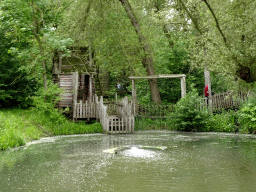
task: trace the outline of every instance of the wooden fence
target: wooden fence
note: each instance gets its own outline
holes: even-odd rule
[[[239,105],[247,99],[248,95],[244,93],[241,92],[237,93],[226,92],[224,93],[219,93],[212,96],[212,110],[218,110],[231,108],[235,107]],[[137,104],[136,107],[136,116],[139,117],[144,117],[153,119],[158,118],[156,119],[166,118],[166,115],[175,110],[173,105],[155,105],[153,104],[149,105]],[[198,106],[201,110],[204,109],[209,108],[209,98],[202,98],[198,104]]]
[[[128,99],[129,98],[125,97],[118,106],[118,115],[120,115],[125,123],[126,128],[128,133],[134,132],[134,128],[135,120],[133,112],[133,103],[128,101]]]
[[[157,105],[153,104],[149,105],[137,104],[137,112],[136,116],[139,117],[143,117],[152,118],[166,118],[166,115],[170,113],[172,111],[174,111],[174,105]]]
[[[82,103],[82,101],[79,102],[81,103],[77,103],[74,105],[73,114],[73,119],[75,120],[79,119],[83,119],[96,118],[96,104],[93,102],[88,102]]]
[[[224,93],[218,93],[211,97],[212,101],[212,110],[218,110],[232,108],[238,106],[248,98],[248,95],[244,93],[240,92],[238,93],[226,92]],[[209,99],[211,98],[202,98],[199,105],[200,109],[204,109],[209,108]]]
[[[100,97],[100,100],[98,100],[98,96],[96,94],[95,98],[96,106],[96,117],[101,123],[103,128],[103,132],[111,134],[116,133],[130,133],[134,132],[134,124],[135,122],[134,117],[132,113],[132,103],[129,103],[127,97],[126,97],[119,103],[113,104],[113,103],[105,105],[103,102],[103,97]],[[108,111],[108,105],[110,109]]]

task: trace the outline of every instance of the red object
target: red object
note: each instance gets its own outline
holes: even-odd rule
[[[206,97],[210,96],[209,95],[208,90],[208,86],[207,84],[204,90],[205,96]]]

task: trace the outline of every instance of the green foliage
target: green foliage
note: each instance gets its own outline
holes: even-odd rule
[[[206,127],[205,131],[220,132],[235,132],[237,128],[237,121],[238,117],[237,112],[233,111],[234,110],[227,111],[223,110],[221,113],[218,113],[214,115],[209,116],[209,118],[207,121]]]
[[[177,103],[175,108],[175,112],[171,113],[170,112],[169,121],[170,123],[173,128],[178,130],[179,131],[205,131],[207,118],[209,117],[209,114],[207,110],[200,110],[199,102],[199,98],[197,93],[195,89],[194,90],[188,93],[185,98],[181,98],[179,102]]]
[[[18,101],[26,106],[31,101],[23,102],[37,90],[33,88],[41,85],[38,81],[39,77],[42,78],[42,74],[45,72],[42,66],[43,59],[45,62],[46,71],[49,72],[52,70],[52,62],[53,52],[57,50],[65,51],[67,46],[71,44],[72,40],[63,38],[56,34],[56,29],[62,20],[62,14],[67,2],[66,0],[57,1],[43,0],[28,1],[22,0],[3,0],[0,5],[0,65],[1,69],[0,76],[0,92],[4,93],[3,96],[8,106],[9,100],[14,101]],[[39,44],[41,45],[41,49],[39,51]]]
[[[101,124],[100,123],[96,123],[91,125],[87,125],[83,123],[79,123],[69,122],[64,115],[55,108],[56,104],[61,100],[60,93],[63,91],[54,84],[50,83],[48,84],[48,88],[49,89],[45,90],[42,88],[37,92],[37,96],[33,97],[35,107],[32,109],[35,113],[36,115],[32,117],[32,120],[37,124],[44,127],[45,131],[53,135],[57,135],[78,134],[91,133],[102,132]]]
[[[37,90],[39,85],[33,77],[29,75],[29,70],[20,67],[20,62],[17,55],[14,50],[24,46],[28,47],[26,40],[22,40],[18,41],[12,36],[8,35],[7,26],[3,25],[0,18],[0,69],[1,67],[0,74],[0,106],[5,107],[28,107],[32,102],[29,97]]]
[[[243,104],[240,109],[238,115],[238,120],[240,127],[240,132],[247,133],[255,133],[256,129],[256,100],[254,95],[250,97],[248,101]]]
[[[192,1],[184,1],[188,10],[190,10],[192,16],[196,22],[193,24],[197,23],[198,29],[192,33],[189,34],[188,39],[190,40],[189,47],[191,58],[191,63],[197,67],[201,66],[203,68],[206,64],[211,71],[221,72],[235,76],[236,72],[240,65],[246,66],[251,69],[251,78],[255,79],[255,44],[255,36],[252,34],[255,29],[255,20],[252,20],[256,6],[256,2],[248,0],[242,1],[223,1],[213,0],[207,3],[211,6],[214,13],[214,16],[204,2],[197,0]],[[184,10],[184,18],[188,17],[187,16]]]
[[[142,118],[136,118],[135,123],[135,130],[157,130],[168,129],[168,121],[164,119],[158,119]]]
[[[57,85],[52,83],[53,82],[49,82],[49,85],[47,90],[43,89],[45,88],[40,88],[39,90],[33,98],[35,109],[36,110],[41,114],[46,116],[52,122],[57,123],[55,124],[60,124],[65,122],[65,120],[64,116],[60,113],[58,111],[56,107],[55,109],[56,104],[61,100],[60,94],[62,91]]]
[[[65,135],[80,134],[97,133],[101,133],[103,132],[101,123],[97,122],[98,123],[88,124],[84,123],[86,122],[77,122],[79,123],[70,122],[66,121],[65,123],[58,125],[52,126],[50,131],[55,135]]]
[[[137,80],[136,83],[136,91],[138,102],[141,104],[147,104],[151,103],[151,97],[149,85],[147,80]]]

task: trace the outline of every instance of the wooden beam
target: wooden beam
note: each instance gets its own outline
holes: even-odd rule
[[[132,80],[143,79],[151,79],[166,78],[182,78],[187,76],[184,74],[179,74],[167,75],[169,74],[165,75],[164,74],[162,75],[158,75],[148,76],[140,77],[136,77],[132,76],[128,78]]]

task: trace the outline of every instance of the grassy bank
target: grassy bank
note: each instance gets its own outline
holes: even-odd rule
[[[27,142],[38,139],[45,136],[68,135],[74,134],[97,133],[102,133],[102,128],[100,123],[85,124],[84,122],[78,123],[70,122],[63,116],[58,113],[54,113],[48,114],[32,108],[29,109],[4,109],[0,110],[0,150],[5,150],[5,149],[19,146],[23,145]]]

